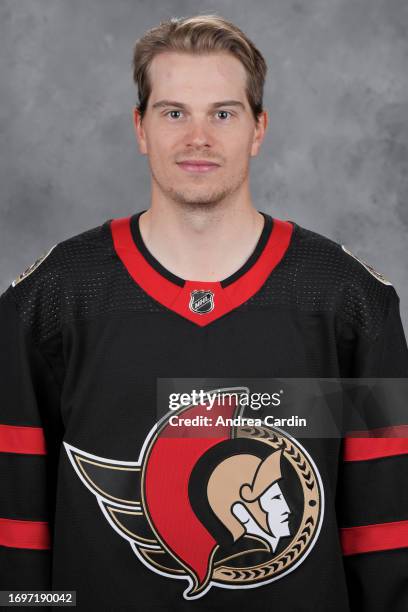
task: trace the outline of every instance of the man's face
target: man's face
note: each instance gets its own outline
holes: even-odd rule
[[[248,187],[250,157],[257,155],[266,127],[268,114],[262,113],[260,122],[256,123],[246,96],[246,72],[241,62],[229,53],[214,53],[201,56],[172,52],[164,52],[155,57],[150,66],[150,77],[152,88],[143,122],[135,107],[134,112],[135,127],[141,153],[148,155],[153,184],[165,197],[184,205],[197,205],[214,204]],[[210,165],[188,164],[187,162],[207,161]]]

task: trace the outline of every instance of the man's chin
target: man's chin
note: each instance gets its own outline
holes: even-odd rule
[[[182,192],[178,191],[172,193],[171,195],[172,199],[185,206],[213,206],[218,204],[224,200],[229,195],[230,191],[222,191],[209,193],[208,190],[190,192],[186,190]]]

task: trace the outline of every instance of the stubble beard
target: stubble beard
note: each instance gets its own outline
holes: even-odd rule
[[[182,207],[190,210],[198,208],[202,208],[211,209],[218,206],[224,201],[231,198],[240,188],[248,176],[248,168],[233,177],[230,182],[224,184],[215,189],[213,189],[211,184],[206,192],[201,190],[194,193],[194,189],[186,190],[179,189],[175,186],[165,184],[157,178],[152,168],[150,168],[153,180],[157,185],[159,189],[166,197],[170,199],[178,205]]]

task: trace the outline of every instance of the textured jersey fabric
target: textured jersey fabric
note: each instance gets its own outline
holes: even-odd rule
[[[388,281],[337,243],[292,221],[282,221],[264,213],[265,225],[254,252],[239,270],[219,283],[183,279],[168,271],[144,246],[138,222],[143,212],[112,220],[56,244],[0,295],[1,366],[0,458],[2,490],[0,497],[0,590],[77,590],[77,607],[86,610],[234,610],[239,606],[257,610],[401,612],[408,610],[408,417],[404,415],[390,427],[386,415],[371,414],[368,437],[294,438],[272,427],[224,426],[215,436],[173,436],[167,415],[160,420],[156,411],[159,379],[237,379],[242,384],[253,379],[294,378],[408,378],[408,351],[400,316],[398,293]],[[201,405],[190,405],[184,414],[200,417],[206,413]],[[276,525],[277,511],[287,518]]]

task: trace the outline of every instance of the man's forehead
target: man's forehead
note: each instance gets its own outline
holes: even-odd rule
[[[235,97],[245,88],[246,80],[246,74],[245,69],[241,62],[231,54],[226,52],[195,55],[186,53],[172,52],[163,52],[153,58],[149,70],[153,94],[157,93],[162,97],[168,97],[168,88],[174,87],[175,91],[196,91],[198,87],[205,94],[205,84],[210,85],[213,93],[227,94],[229,92],[236,95],[230,97]]]
[[[240,108],[245,110],[245,104],[239,100],[229,99],[228,100],[212,101],[206,102],[206,99],[201,96],[200,99],[201,104],[205,107],[207,106],[216,109],[224,107],[231,107]],[[189,108],[189,104],[178,100],[163,99],[156,101],[152,100],[151,105],[153,109],[158,108],[174,107],[175,108],[182,109]]]

